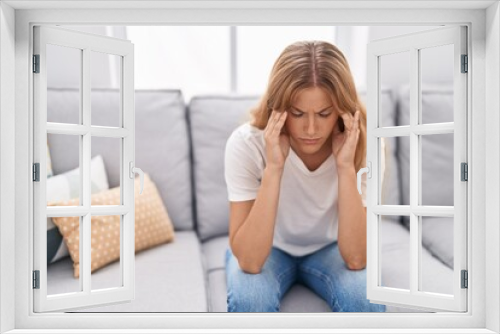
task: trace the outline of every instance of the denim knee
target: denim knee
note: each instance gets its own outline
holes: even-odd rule
[[[366,269],[360,270],[350,270],[346,269],[345,275],[343,277],[342,291],[337,291],[337,299],[335,305],[339,307],[341,312],[385,312],[386,308],[385,305],[371,303],[367,298],[366,289],[367,291],[366,278]]]
[[[228,312],[278,312],[280,307],[279,292],[279,284],[263,271],[258,274],[249,274],[242,271],[238,270],[237,274],[233,272],[232,278],[228,279],[227,296],[227,304]]]

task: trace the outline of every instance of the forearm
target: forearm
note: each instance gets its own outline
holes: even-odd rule
[[[265,169],[258,194],[247,218],[240,228],[236,232],[233,241],[232,248],[241,268],[245,271],[253,273],[258,273],[261,269],[270,253],[272,248],[276,215],[278,206],[281,177],[281,171],[277,171]]]
[[[366,265],[366,215],[362,200],[357,188],[357,176],[353,165],[352,167],[338,168],[338,190],[339,194],[338,199],[338,245],[340,253],[348,267],[351,269],[363,269]]]

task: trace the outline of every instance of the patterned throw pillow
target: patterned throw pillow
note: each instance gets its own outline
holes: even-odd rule
[[[170,242],[174,240],[174,229],[158,191],[148,174],[144,176],[144,192],[139,196],[140,185],[139,178],[135,178],[135,253],[161,244]],[[91,216],[91,272],[120,259],[120,215],[114,216]],[[79,217],[53,217],[54,223],[59,227],[74,263],[74,278],[79,277]],[[118,187],[91,196],[91,205],[120,205],[120,188]],[[58,205],[78,205],[78,198],[60,203]]]
[[[61,201],[76,198],[78,204],[80,185],[79,167],[66,173],[53,176],[47,179],[47,183],[46,198],[48,203]],[[53,223],[53,218],[47,218],[47,264],[53,263],[69,255],[68,249],[63,241],[63,238],[59,230]],[[103,159],[100,155],[95,157],[91,161],[91,193],[97,193],[101,191],[109,189],[108,181]]]

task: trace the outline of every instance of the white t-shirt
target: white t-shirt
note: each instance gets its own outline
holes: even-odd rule
[[[302,256],[312,253],[337,240],[338,230],[338,179],[336,161],[333,155],[328,158],[315,171],[310,171],[291,148],[283,170],[273,241],[273,246],[295,256]],[[252,200],[256,198],[261,182],[264,169],[266,165],[265,142],[263,131],[247,123],[238,127],[229,138],[226,145],[225,158],[225,176],[228,192],[228,200],[233,202]],[[362,202],[366,208],[366,172],[362,178]]]

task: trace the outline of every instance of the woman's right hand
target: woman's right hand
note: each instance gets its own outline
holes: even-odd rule
[[[283,170],[285,162],[290,150],[290,140],[288,135],[282,132],[287,116],[287,112],[277,112],[273,109],[267,125],[264,131],[264,136],[266,145],[267,167],[281,171]]]

